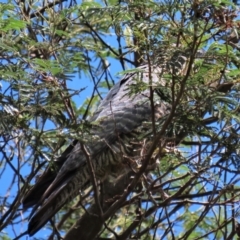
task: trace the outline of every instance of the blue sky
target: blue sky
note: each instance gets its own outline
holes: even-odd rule
[[[79,77],[77,73],[68,83],[68,88],[78,90],[86,87],[86,89],[80,93],[80,94],[73,97],[73,99],[77,106],[79,107],[82,105],[86,98],[90,98],[91,96],[93,87],[93,83],[88,81],[84,81],[85,77],[83,74],[82,77],[81,81],[79,81]],[[1,184],[0,193],[1,196],[5,196],[5,194],[8,194],[8,198],[10,202],[15,198],[11,197],[14,196],[18,190],[17,184],[15,183],[10,192],[8,191],[7,191],[10,185],[12,180],[13,170],[8,166],[5,170],[3,175],[2,175],[0,180]],[[111,61],[111,65],[109,71],[114,75],[121,70],[114,62],[114,61],[109,60]],[[38,232],[34,237],[38,238],[39,237],[46,237],[49,235],[49,231],[43,228],[43,229]],[[25,231],[27,228],[27,222],[26,222],[19,224],[19,228],[15,229],[17,235],[21,232]],[[10,239],[15,237],[15,235],[11,226],[9,225],[5,230],[5,232],[9,235]],[[25,167],[21,169],[21,173],[23,177],[25,177],[30,173],[30,169],[28,165],[25,166]],[[11,163],[17,168],[18,161],[14,157]],[[49,123],[45,126],[49,131],[53,126],[53,124]],[[7,85],[3,83],[3,91],[4,91]],[[19,239],[29,239],[29,237],[25,236],[21,238]],[[28,213],[24,213],[23,216],[26,218],[28,215]],[[118,80],[117,75],[115,78],[116,82]],[[107,40],[111,42],[111,37]]]
[[[82,73],[81,76],[81,80],[78,72],[68,83],[68,88],[71,89],[78,90],[84,88],[86,89],[78,94],[72,97],[73,101],[75,102],[77,107],[80,107],[87,98],[91,97],[93,86],[93,82],[88,80],[90,79]],[[13,171],[8,165],[1,177],[0,182],[1,183],[0,194],[1,197],[8,196],[8,201],[11,202],[16,194],[18,190],[17,180],[8,192],[8,190],[12,180]],[[21,219],[25,217],[26,221],[21,221],[17,228],[13,229],[10,224],[3,231],[12,239],[21,233],[26,231],[28,222],[26,218],[28,217],[29,211],[22,214]],[[119,62],[113,59],[109,58],[108,60],[110,65],[109,70],[114,78],[115,81],[118,81],[119,77],[117,75],[118,72],[122,71]],[[47,238],[50,232],[46,228],[42,228],[38,233],[34,235],[34,238],[41,238],[39,237]],[[105,37],[105,39],[110,46],[116,45],[116,36],[113,34]],[[21,170],[21,175],[24,177],[28,176],[30,172],[30,165],[25,165]],[[8,83],[3,81],[2,83],[2,93],[8,88]],[[17,168],[18,162],[14,157],[11,163]],[[51,129],[54,125],[49,122],[45,127],[47,129]],[[26,235],[19,239],[31,239]]]
[[[85,87],[87,88],[78,95],[73,97],[73,99],[78,107],[80,107],[86,98],[90,97],[92,93],[93,83],[89,81],[87,77],[82,74],[81,77],[81,81],[79,81],[79,77],[77,73],[68,83],[68,88],[78,90]],[[11,191],[7,192],[9,186],[12,178],[10,177],[13,173],[12,168],[8,167],[2,176],[0,180],[1,186],[0,191],[0,195],[3,196],[7,193],[10,201],[11,201],[18,190],[16,183]],[[9,235],[10,239],[15,237],[16,232],[16,236],[27,229],[27,221],[23,222],[25,223],[21,222],[15,230],[15,234],[11,226],[7,227],[4,231]],[[116,82],[119,78],[116,74],[122,70],[120,65],[118,61],[109,58],[110,65],[109,70],[115,78]],[[117,46],[116,36],[114,34],[105,37],[105,41],[106,40],[110,46]],[[41,237],[45,238],[49,235],[49,231],[45,228],[41,229],[34,237],[38,238]],[[21,172],[22,176],[24,177],[28,175],[30,171],[29,167],[26,166]],[[15,157],[12,162],[13,165],[17,166],[17,160]],[[51,129],[52,125],[50,124],[45,126],[47,129]],[[6,89],[7,85],[3,82],[2,86],[4,86],[2,90]],[[27,236],[25,236],[20,239],[31,239]],[[23,215],[25,219],[28,215],[28,213],[24,213]],[[200,206],[194,206],[191,208],[197,208]],[[123,46],[126,43],[122,43]],[[131,68],[131,66],[128,67]]]

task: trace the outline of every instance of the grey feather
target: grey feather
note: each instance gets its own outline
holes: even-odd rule
[[[128,73],[110,90],[106,97],[100,104],[96,111],[90,120],[94,124],[90,132],[91,136],[85,144],[91,156],[92,162],[96,176],[100,179],[108,174],[111,165],[115,165],[122,164],[124,156],[129,156],[134,157],[133,154],[137,154],[136,147],[132,142],[139,140],[137,137],[144,121],[151,121],[153,111],[150,101],[149,78],[152,82],[152,87],[156,89],[160,86],[167,84],[162,80],[163,68],[153,67],[151,70],[152,74],[150,79],[148,66],[143,66],[139,68],[137,73]],[[57,161],[57,166],[55,171],[49,168],[47,170],[22,201],[25,208],[35,205],[32,212],[33,216],[30,221],[28,231],[29,235],[33,235],[65,204],[78,195],[79,191],[89,184],[90,179],[89,170],[87,166],[86,157],[82,150],[80,142],[75,141],[63,154]],[[166,115],[169,111],[169,104],[162,100],[157,91],[154,91],[154,103],[158,110],[158,117]],[[138,83],[142,83],[140,92],[134,91]],[[38,200],[34,195],[39,191],[42,195]]]

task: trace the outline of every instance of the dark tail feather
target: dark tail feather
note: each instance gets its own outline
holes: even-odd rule
[[[65,204],[75,198],[79,193],[80,189],[84,189],[89,186],[90,181],[88,179],[84,179],[85,182],[81,181],[82,177],[82,172],[78,170],[71,172],[67,175],[66,174],[63,180],[55,187],[44,202],[40,201],[34,207],[30,216],[34,215],[30,220],[28,227],[28,232],[30,236],[34,235],[37,231],[43,227]]]
[[[41,228],[59,211],[62,206],[72,199],[78,195],[79,191],[78,185],[77,187],[74,180],[76,174],[73,174],[67,178],[64,182],[60,183],[58,188],[54,191],[51,194],[39,209],[35,213],[35,210],[39,207],[38,203],[33,209],[31,215],[35,214],[34,215],[31,219],[28,226],[28,232],[31,237],[33,235]]]
[[[29,191],[25,196],[22,201],[23,207],[25,209],[32,207],[37,204],[42,197],[44,193],[49,186],[54,180],[57,174],[56,172],[49,168],[48,168],[39,178],[37,182]]]
[[[74,140],[71,145],[69,145],[60,157],[54,162],[52,166],[47,168],[45,172],[38,178],[36,183],[29,191],[23,199],[22,202],[24,210],[25,209],[32,207],[37,204],[44,194],[46,190],[47,190],[54,180],[56,178],[58,171],[62,166],[67,159],[69,155],[78,141]],[[50,195],[46,196],[47,197]]]
[[[28,227],[28,232],[30,236],[34,235],[37,231],[41,229],[63,206],[65,204],[74,198],[79,194],[79,190],[85,188],[89,185],[89,181],[87,178],[83,178],[82,171],[79,169],[69,172],[61,177],[57,179],[57,175],[59,170],[67,159],[69,155],[78,141],[76,139],[64,152],[61,156],[55,163],[51,169],[50,165],[45,172],[39,177],[36,183],[30,190],[27,194],[22,201],[23,206],[26,210],[26,208],[33,207],[30,217],[31,218]],[[83,166],[82,170],[85,168]]]

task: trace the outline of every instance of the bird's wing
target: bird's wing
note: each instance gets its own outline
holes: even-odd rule
[[[129,133],[142,124],[143,121],[150,119],[152,110],[149,98],[150,94],[149,87],[149,76],[148,67],[141,67],[139,72],[126,74],[109,92],[104,100],[100,104],[97,110],[91,119],[91,121],[96,123],[91,131],[92,136],[90,136],[86,145],[92,157],[94,168],[97,172],[97,167],[102,169],[104,164],[102,159],[101,164],[97,162],[96,156],[103,153],[117,142],[119,136]],[[76,140],[75,144],[71,145],[63,154],[58,163],[59,172],[52,172],[49,168],[37,182],[33,188],[26,197],[23,202],[26,207],[36,204],[33,210],[34,215],[30,222],[28,231],[31,236],[42,227],[66,202],[74,198],[82,187],[88,183],[90,177],[86,162],[86,157],[82,150],[81,143]],[[157,85],[160,80],[155,68],[153,71],[152,79]],[[145,83],[141,86],[140,91],[134,92],[138,82]],[[38,200],[32,196],[38,191],[43,195]]]
[[[147,84],[148,78],[146,70],[144,68],[137,73],[130,73],[125,75],[109,92],[104,100],[100,104],[96,112],[90,121],[97,121],[97,126],[92,131],[92,135],[99,138],[99,141],[93,140],[93,143],[88,143],[92,156],[96,153],[100,152],[114,142],[115,142],[119,134],[125,134],[130,132],[139,125],[151,115],[151,110],[148,90],[145,89],[142,94],[134,95],[130,96],[130,89],[137,81],[144,80]],[[81,148],[81,144],[77,143],[74,147],[70,149],[67,159],[64,158],[62,165],[54,179],[45,190],[40,199],[42,202],[46,198],[61,185],[61,181],[66,183],[66,179],[70,180],[69,175],[74,176],[74,173],[77,169],[86,165],[86,157]]]

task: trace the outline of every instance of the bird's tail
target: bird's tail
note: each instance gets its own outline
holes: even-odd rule
[[[33,215],[33,216],[30,220],[28,227],[28,233],[31,237],[33,235],[49,221],[63,206],[65,204],[70,201],[74,198],[79,194],[79,189],[81,189],[88,185],[87,180],[82,178],[83,174],[83,171],[74,171],[64,178],[59,184],[43,202],[40,200],[34,207],[30,216]]]

